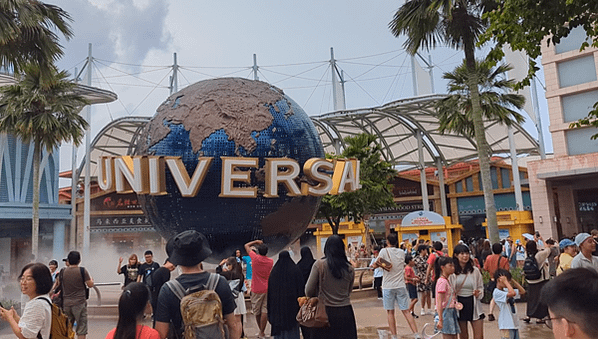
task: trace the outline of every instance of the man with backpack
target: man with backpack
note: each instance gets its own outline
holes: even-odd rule
[[[85,268],[79,266],[81,259],[79,251],[72,251],[67,254],[68,267],[64,268],[59,274],[57,279],[61,287],[61,292],[63,296],[63,312],[67,315],[72,323],[76,322],[76,332],[78,339],[85,339],[88,332],[87,305],[87,300],[89,296],[89,288],[93,287],[93,281],[88,272]]]
[[[189,230],[176,235],[172,241],[172,252],[169,258],[171,263],[180,267],[181,275],[162,286],[158,298],[157,307],[154,313],[156,323],[155,328],[163,339],[167,337],[169,332],[169,325],[172,323],[176,338],[181,338],[185,331],[185,338],[194,335],[196,339],[225,337],[222,329],[225,324],[228,328],[229,338],[241,338],[241,325],[234,316],[235,301],[226,279],[214,273],[203,271],[200,263],[212,253],[205,236],[197,231]],[[211,334],[204,336],[198,331],[202,329],[215,330],[218,335]],[[182,315],[181,309],[185,310]],[[194,331],[193,335],[189,331]]]

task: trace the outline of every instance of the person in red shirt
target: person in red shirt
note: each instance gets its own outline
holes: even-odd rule
[[[483,269],[488,272],[489,272],[492,282],[494,282],[494,274],[499,268],[504,270],[509,271],[509,259],[501,255],[503,246],[499,243],[492,244],[492,250],[493,254],[488,256],[485,261]],[[494,299],[492,299],[489,308],[488,321],[494,321],[495,319],[493,312],[495,305]]]
[[[273,266],[273,260],[267,257],[268,247],[264,244],[262,240],[255,240],[245,244],[244,247],[251,259],[252,263],[252,288],[250,297],[252,306],[252,311],[256,318],[256,320],[259,330],[259,338],[265,338],[265,329],[268,321],[267,310],[267,301],[268,279]]]
[[[493,254],[487,257],[484,263],[484,270],[488,272],[492,278],[497,269],[502,269],[509,270],[509,259],[501,255],[502,251],[502,245],[499,243],[494,243],[492,247]]]
[[[404,276],[406,285],[411,301],[410,300],[409,310],[414,318],[419,318],[414,312],[414,308],[418,300],[417,284],[419,280],[413,268],[415,266],[415,262],[410,254],[405,255],[405,263],[406,263]]]

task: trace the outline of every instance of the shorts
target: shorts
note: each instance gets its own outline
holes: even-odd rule
[[[407,290],[405,287],[400,287],[402,288],[383,289],[383,306],[385,310],[394,310],[395,300],[398,305],[399,309],[402,311],[409,309],[409,298]]]
[[[444,334],[451,335],[455,335],[460,333],[460,329],[457,318],[457,310],[454,308],[444,308],[443,313],[443,326],[440,332]],[[436,314],[435,319],[435,328],[438,321],[438,314]]]
[[[418,295],[417,288],[415,285],[411,284],[406,284],[406,286],[410,299],[418,299]]]
[[[254,315],[267,314],[267,293],[257,293],[251,292],[250,298],[252,307],[252,312]]]
[[[77,324],[76,329],[76,335],[88,335],[87,302],[84,303],[72,306],[64,306],[63,309],[64,312],[68,317],[73,324],[76,321]]]
[[[518,329],[508,329],[504,330],[499,330],[501,335],[501,339],[520,339]]]

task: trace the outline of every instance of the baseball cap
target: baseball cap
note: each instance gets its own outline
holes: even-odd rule
[[[591,237],[591,235],[587,233],[579,233],[575,238],[575,243],[576,243],[578,247],[587,239]]]
[[[559,248],[562,249],[563,249],[569,246],[575,246],[576,244],[571,239],[565,238],[566,239],[562,239],[559,243]]]

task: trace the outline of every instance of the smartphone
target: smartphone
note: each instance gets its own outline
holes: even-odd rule
[[[540,237],[540,234],[537,230],[535,233],[536,237]]]

